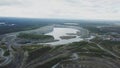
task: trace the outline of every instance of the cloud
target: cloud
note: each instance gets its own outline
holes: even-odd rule
[[[120,4],[120,0],[0,0],[0,16],[15,17],[27,17],[44,18],[66,18],[70,19],[68,18],[77,19],[118,19],[119,21],[120,17],[120,7],[119,9]]]
[[[9,0],[0,0],[0,6],[5,6],[16,5],[21,4],[20,0],[11,0],[13,1]]]

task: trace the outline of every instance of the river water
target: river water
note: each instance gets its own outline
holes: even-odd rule
[[[84,39],[80,38],[81,37],[77,35],[73,35],[77,37],[76,38],[66,39],[61,39],[60,36],[70,36],[66,33],[74,33],[74,34],[78,32],[76,31],[80,31],[79,30],[71,28],[66,28],[54,27],[53,31],[49,33],[45,34],[47,35],[51,35],[56,39],[54,40],[58,40],[60,41],[46,43],[46,44],[57,45],[68,44],[69,43],[81,41]]]

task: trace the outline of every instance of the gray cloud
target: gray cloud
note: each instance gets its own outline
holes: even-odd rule
[[[20,0],[0,0],[0,6],[5,6],[16,5],[20,5],[21,4]]]
[[[120,4],[120,0],[0,0],[0,16],[7,16],[24,17],[32,17],[49,18],[78,18],[78,19],[82,18],[99,19],[120,19],[120,7],[119,9]]]

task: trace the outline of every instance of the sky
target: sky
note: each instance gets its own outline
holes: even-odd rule
[[[120,20],[120,0],[0,0],[0,16],[3,17],[19,17],[36,18],[55,18],[72,19],[96,19],[113,20]]]

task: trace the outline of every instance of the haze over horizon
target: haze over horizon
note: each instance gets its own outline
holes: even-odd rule
[[[5,17],[19,17],[36,18],[57,18],[74,19],[96,19],[113,20],[120,20],[120,7],[119,9],[120,4],[120,0],[0,0],[0,16]]]

